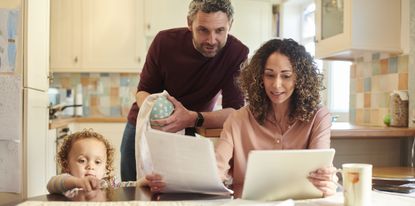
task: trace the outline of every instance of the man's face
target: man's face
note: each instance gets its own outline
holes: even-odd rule
[[[203,56],[208,57],[213,57],[224,47],[226,43],[229,30],[231,26],[231,23],[227,17],[226,13],[220,11],[212,13],[206,13],[199,11],[195,16],[193,21],[188,20],[188,27],[192,34],[193,38],[193,42],[195,49],[199,51]]]

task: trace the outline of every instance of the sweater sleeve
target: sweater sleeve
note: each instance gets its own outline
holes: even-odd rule
[[[229,175],[229,171],[231,168],[230,162],[233,156],[233,149],[234,149],[232,137],[232,125],[231,127],[232,119],[232,115],[225,121],[224,125],[220,138],[217,143],[215,149],[217,164],[219,175],[223,182],[224,181],[229,181],[231,177]]]
[[[323,107],[322,107],[316,113],[311,133],[310,140],[308,147],[310,149],[323,149],[330,148],[331,128],[331,116],[327,108]]]
[[[57,175],[52,177],[49,181],[47,185],[47,189],[49,192],[50,193],[57,193],[61,194],[67,191],[67,190],[64,186],[64,182],[67,177],[70,176],[69,174],[65,173],[63,174]]]

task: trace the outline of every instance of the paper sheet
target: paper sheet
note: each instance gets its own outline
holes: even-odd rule
[[[20,140],[22,111],[23,108],[21,102],[22,93],[21,82],[21,78],[17,76],[11,75],[0,75],[0,136],[0,140]]]
[[[21,145],[19,141],[9,140],[0,140],[0,192],[11,192],[20,193],[21,189],[20,187],[21,183],[20,179],[21,175],[20,154],[21,154],[20,150]]]
[[[18,38],[17,33],[18,24],[19,16],[19,11],[15,9],[0,9],[0,72],[14,72],[16,67],[17,43]]]
[[[153,171],[161,175],[166,183],[166,187],[164,192],[189,192],[209,194],[224,194],[222,195],[232,194],[233,192],[224,186],[219,176],[212,142],[205,138],[200,138],[170,133],[162,132],[157,130],[149,129],[145,134],[148,144],[153,165]]]

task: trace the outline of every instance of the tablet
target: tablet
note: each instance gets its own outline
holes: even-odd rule
[[[299,199],[322,198],[322,192],[315,187],[307,178],[310,172],[322,167],[331,166],[335,153],[335,149],[308,149],[306,150],[255,150],[250,152],[248,158],[247,169],[242,194],[242,199],[257,200],[274,200]]]

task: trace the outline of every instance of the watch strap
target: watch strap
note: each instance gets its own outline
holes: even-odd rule
[[[197,112],[197,117],[195,123],[195,127],[201,127],[203,125],[204,119],[203,115],[199,112]]]

